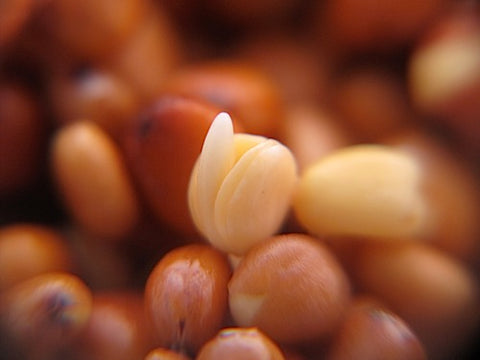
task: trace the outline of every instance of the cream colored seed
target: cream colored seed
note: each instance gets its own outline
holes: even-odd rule
[[[480,45],[479,43],[480,37],[472,37],[459,41],[456,37],[438,44],[431,45],[416,52],[412,58],[409,67],[410,86],[414,99],[419,105],[427,108],[431,108],[448,99],[457,92],[474,84],[478,79],[478,71],[480,68]]]
[[[319,235],[350,235],[397,238],[419,235],[426,228],[427,216],[426,206],[420,191],[421,174],[416,162],[407,155],[387,147],[374,145],[359,145],[342,149],[322,159],[307,169],[301,179],[294,203],[294,209],[298,219],[311,233]]]
[[[234,134],[231,120],[228,114],[220,113],[215,119],[207,135],[200,155],[191,176],[188,192],[190,212],[197,227],[212,244],[220,250],[238,255],[242,255],[253,245],[275,233],[283,221],[289,208],[292,196],[297,180],[297,170],[295,160],[289,149],[275,140],[259,136],[244,134]]]

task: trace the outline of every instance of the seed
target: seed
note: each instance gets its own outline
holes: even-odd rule
[[[289,208],[291,199],[297,180],[295,160],[289,149],[275,140],[253,135],[241,134],[234,135],[231,119],[227,113],[220,113],[213,122],[207,135],[200,155],[191,175],[189,187],[189,208],[195,223],[204,236],[216,247],[225,252],[242,255],[252,246],[274,234],[282,224]]]
[[[321,159],[306,170],[301,178],[294,202],[294,210],[299,221],[313,234],[340,235],[350,235],[398,238],[420,234],[425,229],[428,218],[426,207],[420,191],[421,172],[413,158],[391,148],[373,145],[360,145],[344,148]]]

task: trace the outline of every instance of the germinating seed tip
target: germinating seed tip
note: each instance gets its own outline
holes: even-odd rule
[[[215,131],[212,129],[219,128],[220,126],[225,129],[229,129],[229,133],[230,131],[233,135],[233,125],[232,120],[229,114],[225,112],[222,112],[217,115],[213,121],[211,126],[210,131]]]
[[[189,188],[189,197],[195,197],[190,201],[190,210],[196,225],[202,233],[208,233],[212,234],[216,231],[209,216],[213,211],[216,194],[217,190],[226,174],[231,167],[234,160],[233,145],[233,125],[230,117],[227,113],[221,112],[213,121],[204,141],[201,154],[195,166],[194,171],[196,176],[192,176],[190,181],[195,183],[195,188],[201,190],[192,195]],[[188,187],[191,188],[192,184]]]
[[[215,246],[223,251],[238,255],[245,253],[251,246],[273,234],[281,224],[289,208],[291,198],[297,179],[297,170],[295,161],[289,149],[277,141],[256,135],[242,134],[234,134],[230,116],[226,113],[220,113],[214,120],[204,142],[202,150],[191,175],[188,193],[190,211],[195,224],[203,235]]]

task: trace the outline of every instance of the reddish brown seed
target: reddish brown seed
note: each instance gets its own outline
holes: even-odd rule
[[[116,291],[114,292],[102,292],[94,294],[91,314],[88,323],[72,349],[76,360],[120,360],[143,359],[153,345],[153,335],[145,317],[143,298],[140,293]]]
[[[380,1],[374,0],[361,1],[351,0],[336,1],[327,1],[325,5],[320,7],[321,21],[318,21],[319,37],[324,38],[326,33],[334,47],[349,51],[391,51],[400,46],[404,46],[414,41],[415,37],[442,11],[448,2],[443,0],[427,0],[420,3],[414,0],[401,1],[391,0]]]
[[[124,253],[118,243],[106,241],[102,238],[94,236],[73,225],[66,229],[65,235],[72,249],[74,259],[79,276],[87,283],[89,287],[96,291],[101,290],[126,288],[132,286],[133,280],[132,270],[131,253]],[[135,237],[134,239],[127,238],[124,243],[128,244],[130,241],[139,240]]]
[[[114,73],[124,80],[135,92],[139,97],[143,104],[147,104],[156,99],[159,95],[164,82],[168,74],[171,73],[183,56],[180,44],[175,31],[167,15],[162,12],[160,8],[149,9],[139,25],[126,41],[121,48],[116,51],[110,53],[104,64],[108,68]]]
[[[5,195],[6,193],[18,190],[34,182],[38,175],[40,169],[41,157],[44,153],[43,149],[46,132],[45,125],[40,117],[40,109],[31,94],[21,86],[12,84],[0,83],[0,155],[1,159],[0,164],[0,196]]]
[[[306,360],[310,358],[310,357],[303,354],[300,350],[301,349],[296,349],[296,347],[290,347],[288,348],[282,347],[281,351],[282,350],[285,360]]]
[[[80,121],[60,129],[53,139],[51,156],[55,181],[67,207],[76,222],[87,231],[100,237],[116,239],[126,236],[132,229],[138,220],[139,214],[139,204],[122,155],[113,140],[100,128],[92,122]]]
[[[78,66],[65,71],[58,71],[52,78],[50,85],[50,97],[56,113],[56,121],[61,124],[65,124],[83,119],[88,119],[96,123],[105,131],[117,141],[124,135],[126,123],[137,111],[139,106],[137,97],[133,90],[121,79],[110,72],[101,69],[84,66]]]
[[[90,59],[99,59],[109,55],[111,51],[116,49],[124,43],[128,37],[139,25],[145,15],[145,0],[133,0],[118,2],[114,0],[85,0],[79,2],[75,0],[51,0],[48,8],[49,24],[52,36],[59,39],[62,45],[78,57]]]
[[[286,18],[293,13],[294,13],[300,2],[295,0],[264,0],[262,1],[248,0],[236,2],[227,2],[219,0],[205,0],[208,11],[214,15],[219,21],[223,21],[230,25],[234,24],[245,28],[249,28],[267,23],[274,23]]]
[[[151,273],[145,286],[145,300],[147,316],[152,320],[158,342],[160,346],[194,353],[221,328],[226,315],[227,307],[227,285],[231,271],[226,257],[215,249],[205,245],[188,245],[173,250],[168,253],[160,260]]]
[[[363,359],[379,360],[383,359],[400,360],[404,359],[415,360],[426,360],[427,358],[422,345],[417,337],[404,321],[374,300],[369,298],[357,298],[352,304],[338,333],[334,336],[327,355],[325,359],[332,360]]]
[[[241,123],[247,133],[257,134],[272,137],[277,137],[283,121],[283,105],[278,91],[270,79],[258,69],[237,62],[219,61],[213,61],[182,68],[167,79],[163,90],[167,92],[187,96],[210,102],[227,112]]]
[[[28,19],[34,6],[34,1],[30,0],[8,0],[0,2],[0,48],[4,45],[10,42],[21,29]]]
[[[326,99],[329,90],[328,83],[330,65],[324,53],[318,55],[316,50],[317,46],[286,32],[268,31],[264,33],[254,32],[242,42],[235,45],[231,59],[236,59],[261,70],[272,79],[286,103],[291,105],[306,104],[315,104]]]
[[[478,284],[466,267],[449,256],[428,245],[416,242],[403,242],[392,244],[369,243],[358,249],[356,256],[356,261],[352,274],[359,289],[375,295],[398,315],[407,322],[423,343],[429,357],[435,358],[445,354],[453,354],[472,338],[474,327],[478,324],[478,305],[479,297]]]
[[[430,207],[433,216],[430,233],[427,237],[431,243],[470,263],[477,263],[480,252],[480,244],[478,240],[480,236],[480,194],[478,181],[468,164],[463,161],[457,154],[444,143],[418,129],[410,129],[398,133],[385,140],[387,144],[392,145],[404,151],[418,159],[424,175],[423,179],[422,190]]]
[[[350,293],[349,282],[338,262],[326,247],[318,240],[306,235],[298,234],[278,235],[258,245],[248,252],[235,269],[229,284],[229,299],[230,309],[237,326],[256,326],[274,340],[284,343],[301,343],[326,337],[332,333],[340,323],[349,302]]]
[[[226,328],[221,331],[211,340],[202,347],[195,360],[221,360],[225,359],[234,360],[241,360],[245,359],[254,360],[283,360],[285,359],[281,351],[275,343],[264,334],[255,328]]]
[[[13,224],[0,228],[0,291],[4,291],[13,285],[40,274],[52,271],[69,271],[72,267],[72,261],[70,251],[65,240],[59,233],[52,229],[42,225],[24,224]]]
[[[401,79],[396,77],[394,73],[389,72],[376,68],[361,68],[347,73],[337,80],[332,88],[331,100],[334,113],[349,132],[360,142],[376,142],[381,137],[394,133],[410,122],[412,117],[411,110],[409,110],[406,96],[403,91]]]
[[[146,201],[158,219],[184,234],[195,234],[196,230],[190,216],[187,200],[187,192],[190,176],[195,162],[200,153],[205,136],[213,120],[220,110],[212,105],[196,100],[179,97],[163,96],[133,121],[126,134],[125,149],[127,159]]]
[[[90,291],[81,280],[74,276],[66,273],[47,273],[22,282],[4,292],[0,296],[0,323],[1,341],[9,345],[4,349],[23,358],[45,360],[54,358],[57,353],[65,348],[81,331],[85,327],[90,315],[92,303],[92,296]]]
[[[170,350],[163,348],[156,348],[148,353],[144,360],[189,360],[190,358],[183,354]]]

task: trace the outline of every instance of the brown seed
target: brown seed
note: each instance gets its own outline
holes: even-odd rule
[[[170,350],[163,348],[157,348],[148,353],[144,360],[189,360],[190,358],[183,354]]]
[[[94,294],[91,315],[86,326],[78,340],[72,349],[76,360],[121,360],[142,359],[153,345],[153,333],[148,325],[144,310],[143,296],[133,292],[116,291],[112,292],[102,292]]]
[[[219,61],[213,61],[182,68],[167,79],[164,89],[165,92],[188,96],[210,102],[229,114],[240,122],[247,133],[262,135],[269,137],[278,137],[283,118],[283,105],[279,93],[270,79],[257,69],[237,62]]]
[[[44,153],[43,149],[46,135],[45,125],[40,117],[40,110],[38,105],[30,93],[25,88],[14,84],[0,83],[0,152],[1,156],[0,167],[0,196],[21,189],[26,186],[33,183],[37,177],[40,169],[41,157]]]
[[[195,162],[201,151],[203,141],[213,120],[220,110],[213,106],[200,101],[174,96],[163,96],[133,121],[126,134],[125,147],[127,159],[146,201],[158,219],[184,234],[196,234],[196,230],[190,217],[187,200],[187,192],[189,179]]]
[[[75,226],[71,226],[66,229],[65,235],[72,249],[75,263],[80,277],[87,283],[89,287],[96,291],[101,290],[126,288],[132,285],[133,281],[131,253],[124,253],[120,245],[114,242],[107,241],[103,238],[94,236]],[[133,234],[125,240],[125,245],[136,240]],[[138,233],[135,230],[134,234]]]
[[[426,0],[420,4],[414,0],[402,1],[388,0],[379,2],[375,0],[364,1],[348,0],[328,1],[325,6],[319,6],[320,19],[318,21],[318,36],[323,39],[327,35],[333,46],[347,52],[356,51],[392,51],[400,46],[404,46],[413,42],[416,36],[443,10],[448,2],[443,0]]]
[[[357,298],[352,304],[338,333],[334,336],[326,359],[331,360],[364,359],[379,360],[384,359],[399,360],[403,359],[418,360],[426,360],[426,355],[422,345],[417,337],[404,321],[373,299],[367,298]]]
[[[130,0],[119,3],[114,0],[103,0],[97,1],[87,0],[79,2],[74,0],[51,0],[48,8],[49,24],[52,37],[59,39],[62,45],[70,51],[77,57],[91,59],[103,58],[123,44],[131,33],[138,27],[145,15],[145,1]]]
[[[230,25],[234,24],[246,28],[253,27],[255,24],[259,26],[266,23],[274,23],[286,18],[290,15],[295,12],[300,2],[293,0],[265,0],[261,1],[247,0],[239,2],[229,3],[219,0],[207,0],[205,2],[209,12],[219,19],[219,21],[223,21]]]
[[[229,299],[230,309],[237,326],[256,326],[274,340],[285,343],[300,343],[323,338],[331,334],[340,323],[349,300],[349,282],[342,269],[328,249],[316,239],[302,234],[288,234],[274,237],[258,245],[248,252],[235,270],[229,284]]]
[[[0,340],[8,344],[5,349],[13,354],[17,352],[28,358],[32,358],[44,360],[52,359],[54,355],[68,345],[81,331],[85,326],[90,315],[92,303],[92,296],[90,291],[81,280],[74,276],[66,273],[47,273],[22,282],[4,292],[0,296]]]
[[[61,124],[65,124],[83,119],[88,119],[96,123],[114,139],[119,140],[123,135],[127,121],[136,113],[139,106],[137,97],[133,90],[122,79],[108,71],[92,67],[80,65],[64,71],[57,71],[53,77],[50,86],[50,96],[57,116],[56,121]]]
[[[227,309],[227,285],[231,271],[226,257],[221,253],[206,245],[189,245],[172,250],[160,260],[151,273],[146,284],[145,292],[146,314],[152,321],[160,346],[194,353],[219,330],[225,318]]]
[[[272,79],[287,104],[293,105],[318,103],[319,99],[324,99],[330,90],[327,83],[330,67],[325,52],[318,56],[317,45],[284,31],[273,31],[252,32],[240,45],[235,43],[232,58],[258,68]]]
[[[167,15],[163,13],[158,6],[154,9],[149,9],[136,28],[123,45],[123,46],[116,51],[110,53],[104,65],[121,78],[132,88],[139,97],[143,104],[147,104],[156,99],[159,95],[164,82],[168,74],[175,68],[182,57],[181,47],[178,41],[176,33]]]
[[[276,344],[256,328],[227,328],[220,331],[217,336],[208,342],[202,347],[195,360],[221,360],[225,359],[234,360],[241,360],[245,359],[254,360],[283,360],[285,359],[281,351]]]
[[[334,113],[355,138],[359,142],[376,142],[381,137],[394,133],[410,122],[412,117],[411,111],[408,107],[407,99],[402,88],[401,78],[397,78],[395,74],[378,68],[361,68],[348,72],[336,80],[332,90],[331,100]]]
[[[69,271],[72,267],[72,261],[70,251],[64,238],[54,230],[45,226],[29,224],[13,224],[0,228],[0,291],[4,291],[13,285],[40,274],[52,271]]]
[[[480,195],[478,181],[469,167],[461,158],[444,143],[418,129],[411,129],[398,133],[385,140],[389,144],[405,152],[419,161],[423,173],[422,190],[432,213],[432,222],[427,238],[431,243],[470,263],[476,263],[480,252],[480,244],[478,240],[480,236],[480,225],[478,221],[480,217]]]
[[[11,41],[19,32],[27,21],[31,13],[34,6],[34,1],[30,0],[16,0],[14,1],[3,1],[0,5],[0,48]]]
[[[453,354],[472,337],[474,328],[478,323],[478,303],[479,299],[478,284],[463,264],[432,247],[418,242],[404,242],[400,243],[365,243],[357,252],[355,265],[352,273],[359,289],[375,295],[407,322],[425,346],[429,357],[435,358],[444,354]]]

